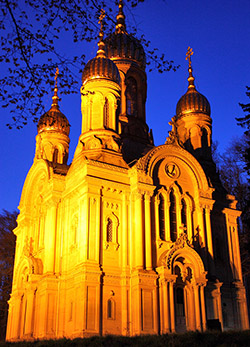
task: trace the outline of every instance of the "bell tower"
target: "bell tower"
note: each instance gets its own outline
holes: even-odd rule
[[[122,141],[122,152],[126,161],[129,162],[139,158],[143,153],[147,152],[148,147],[152,148],[153,142],[152,133],[149,133],[149,129],[146,123],[145,112],[145,106],[147,94],[147,77],[145,71],[146,59],[144,50],[140,42],[126,31],[125,16],[123,10],[123,2],[120,0],[115,32],[110,35],[105,39],[107,56],[115,63],[119,70],[121,81],[121,106],[119,114],[119,131]]]
[[[120,101],[120,74],[114,62],[106,57],[105,48],[103,28],[104,11],[102,9],[99,22],[101,26],[99,35],[98,50],[95,58],[91,59],[86,65],[83,71],[82,77],[81,98],[82,126],[82,132],[79,139],[79,143],[76,150],[76,155],[80,152],[84,152],[84,155],[90,158],[102,160],[110,161],[110,155],[117,155],[121,156],[120,142],[121,142],[118,132],[118,116]]]

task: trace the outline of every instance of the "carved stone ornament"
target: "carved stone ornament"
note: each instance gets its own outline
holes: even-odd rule
[[[173,179],[177,179],[178,178],[180,174],[180,170],[178,166],[173,162],[169,162],[165,167],[165,171],[168,176]]]
[[[190,243],[189,243],[187,234],[185,233],[181,233],[180,235],[173,246],[169,252],[167,257],[166,258],[166,264],[169,269],[170,269],[171,265],[172,258],[174,254],[176,251],[177,250],[186,247],[184,246],[189,246],[190,248]]]
[[[32,256],[33,250],[33,245],[32,245],[34,241],[33,241],[31,237],[29,240],[28,236],[26,236],[23,249],[23,254],[27,257],[28,257]]]

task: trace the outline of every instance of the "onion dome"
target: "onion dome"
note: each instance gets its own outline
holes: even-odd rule
[[[104,17],[104,12],[103,9],[100,18],[101,27],[99,35],[98,49],[96,57],[90,60],[86,65],[83,71],[82,76],[82,84],[85,84],[88,80],[95,79],[108,79],[120,85],[120,76],[119,71],[117,67],[114,62],[106,57],[105,49],[105,45],[103,39],[104,34],[103,33],[103,26],[102,21]]]
[[[126,32],[125,17],[123,10],[123,4],[121,0],[119,2],[119,12],[116,18],[117,19],[116,28],[115,32],[111,34],[105,39],[106,47],[106,51],[108,58],[113,59],[128,59],[136,61],[144,70],[146,66],[146,58],[144,49],[139,40],[134,37]]]
[[[189,114],[190,113],[202,113],[208,115],[209,117],[211,112],[210,108],[210,105],[206,97],[197,91],[194,84],[194,78],[192,72],[191,60],[191,56],[193,53],[191,48],[189,46],[186,59],[190,60],[189,61],[189,70],[188,68],[189,74],[188,81],[189,83],[187,92],[181,97],[177,104],[176,109],[176,117],[180,117],[180,116]]]
[[[59,109],[58,101],[59,99],[57,93],[58,90],[57,85],[57,77],[59,73],[59,70],[57,69],[55,77],[56,83],[55,81],[54,95],[52,98],[52,105],[50,110],[41,116],[38,122],[37,128],[38,130],[38,134],[39,134],[45,131],[56,132],[58,132],[64,134],[68,136],[69,134],[70,129],[70,125],[67,118],[66,117]]]

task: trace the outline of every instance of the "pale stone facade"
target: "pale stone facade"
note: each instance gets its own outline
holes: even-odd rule
[[[12,293],[9,303],[7,339],[11,341],[27,339],[41,339],[112,334],[120,335],[159,334],[191,330],[205,330],[214,323],[220,324],[222,329],[248,329],[248,324],[245,291],[242,281],[237,222],[240,212],[236,210],[236,202],[233,196],[227,195],[220,182],[211,155],[211,128],[210,107],[206,98],[196,91],[190,63],[188,91],[177,104],[176,116],[172,120],[173,128],[165,144],[155,147],[145,120],[146,87],[145,58],[143,49],[137,41],[126,33],[121,1],[117,21],[116,32],[106,39],[106,49],[100,35],[99,49],[96,57],[89,62],[84,70],[81,92],[82,104],[82,130],[72,163],[67,165],[69,141],[69,125],[67,119],[59,110],[56,87],[51,110],[39,120],[35,158],[24,185],[19,208],[18,226],[15,230],[17,240]]]

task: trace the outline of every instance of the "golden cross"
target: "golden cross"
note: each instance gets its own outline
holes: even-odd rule
[[[189,67],[191,67],[191,56],[193,55],[193,51],[191,47],[188,47],[188,49],[186,55],[186,60],[190,61],[189,62]]]
[[[121,0],[119,0],[119,9],[121,9],[122,11],[123,7],[123,1]]]
[[[100,14],[98,23],[100,24],[101,22],[101,28],[102,30],[103,23],[102,22],[105,17],[105,10],[103,9],[101,9],[101,14]]]
[[[56,70],[54,80],[55,78],[55,87],[57,87],[57,81],[59,74],[59,69],[57,66]]]

